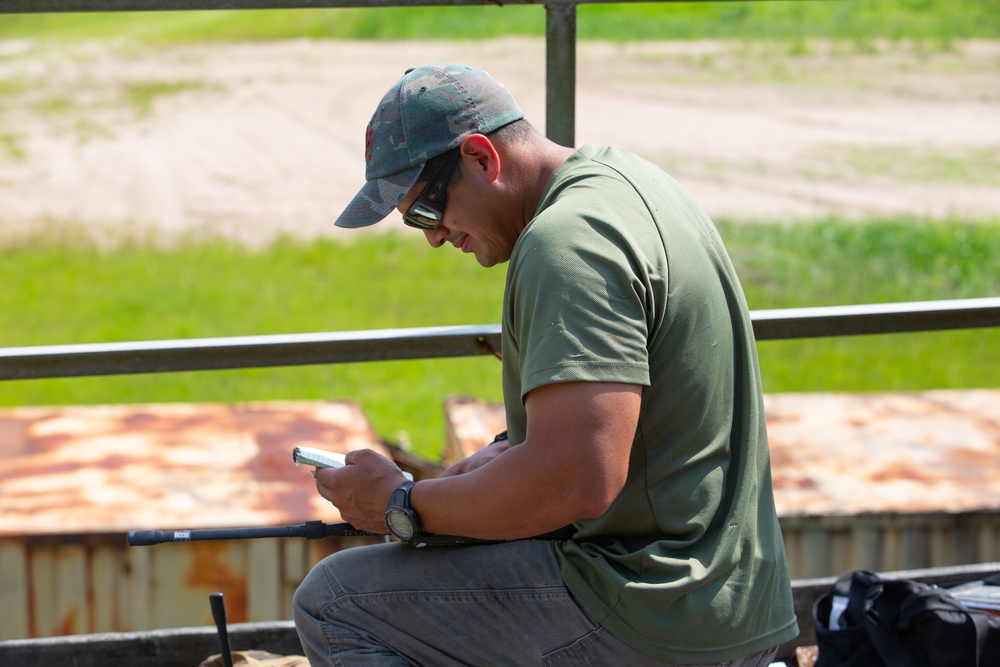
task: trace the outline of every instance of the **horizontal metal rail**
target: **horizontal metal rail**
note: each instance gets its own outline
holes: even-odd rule
[[[770,340],[878,334],[903,333],[938,330],[979,328],[1000,326],[1000,297],[986,298],[860,305],[766,310],[759,310],[751,312],[756,340]]]
[[[272,335],[28,347],[0,349],[0,380],[45,378],[246,368],[470,356],[486,351],[485,341],[499,350],[499,326],[464,326],[280,335]]]
[[[11,380],[268,367],[473,356],[500,350],[500,325],[477,325],[466,326],[396,329],[323,333],[229,337],[112,343],[0,348],[0,380]],[[771,340],[996,327],[1000,327],[1000,298],[976,299],[751,311],[756,339]]]

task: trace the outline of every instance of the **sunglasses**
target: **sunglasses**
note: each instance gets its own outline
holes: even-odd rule
[[[443,220],[444,207],[446,202],[446,189],[460,156],[459,148],[455,148],[450,151],[422,190],[420,194],[403,215],[403,221],[408,226],[424,230],[432,230],[437,228]]]

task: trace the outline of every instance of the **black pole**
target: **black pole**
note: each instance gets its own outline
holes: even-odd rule
[[[212,540],[231,540],[235,539],[300,537],[308,539],[315,539],[331,536],[369,536],[375,534],[359,530],[347,523],[328,524],[321,521],[308,521],[303,524],[271,527],[176,530],[171,531],[157,530],[134,530],[127,533],[128,546],[149,546],[169,542],[182,542]]]
[[[567,147],[575,147],[576,83],[576,3],[547,3],[546,11],[546,136],[554,142]]]
[[[219,592],[209,594],[211,610],[216,627],[220,642],[221,650],[221,656],[223,661],[224,667],[233,667],[234,665],[228,634],[226,609],[224,600],[223,593]]]

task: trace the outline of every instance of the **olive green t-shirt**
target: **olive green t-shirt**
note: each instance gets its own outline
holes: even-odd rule
[[[582,607],[612,633],[645,654],[680,663],[720,662],[775,646],[797,636],[788,569],[774,506],[760,377],[751,323],[743,292],[717,230],[695,200],[661,169],[635,156],[615,149],[584,146],[559,167],[549,181],[535,215],[517,241],[509,264],[502,322],[503,382],[510,442],[524,442],[526,430],[525,395],[541,385],[575,381],[616,382],[643,385],[642,403],[624,488],[603,517],[577,522],[574,539],[553,543],[564,582]]]

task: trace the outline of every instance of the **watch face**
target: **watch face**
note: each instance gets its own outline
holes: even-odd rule
[[[390,508],[386,513],[385,518],[390,531],[397,537],[402,540],[408,540],[414,537],[415,531],[415,527],[411,518],[403,511],[397,508]]]

